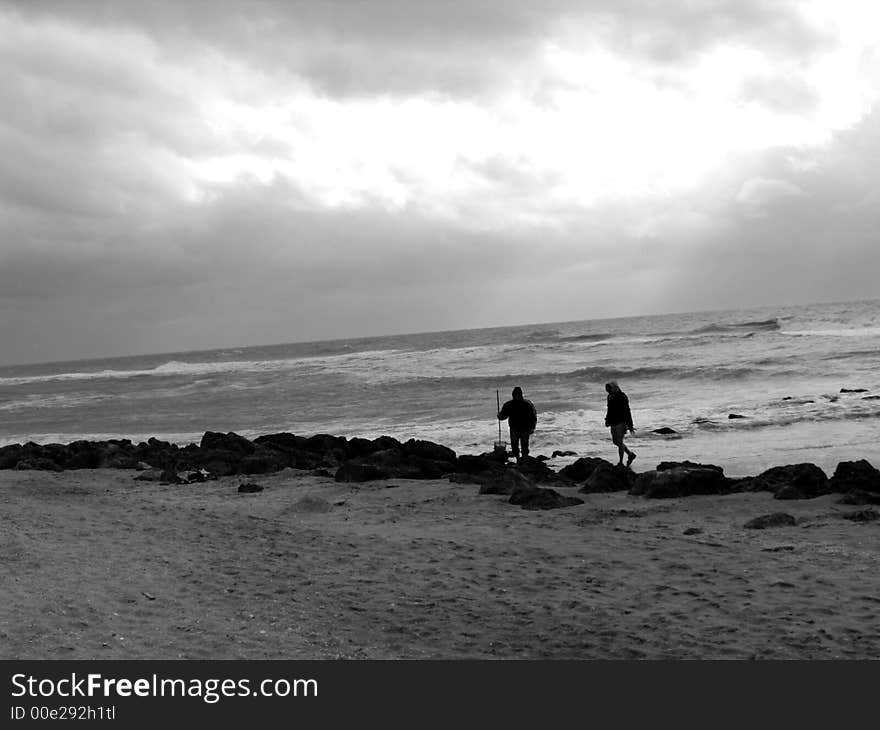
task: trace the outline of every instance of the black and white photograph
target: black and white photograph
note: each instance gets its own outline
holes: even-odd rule
[[[7,660],[732,660],[865,660],[880,655],[880,3],[849,0],[0,0],[0,658]]]

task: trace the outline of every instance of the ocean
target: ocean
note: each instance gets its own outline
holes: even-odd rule
[[[122,438],[140,441],[152,436],[182,444],[198,441],[204,431],[234,431],[247,437],[283,431],[304,435],[323,433],[370,438],[385,434],[404,440],[413,437],[444,443],[462,454],[489,451],[497,438],[496,389],[504,402],[517,384],[539,411],[538,427],[532,441],[532,455],[565,450],[617,460],[604,423],[606,381],[616,379],[629,397],[637,433],[627,441],[637,453],[636,471],[652,468],[658,461],[688,459],[722,465],[729,476],[751,475],[771,466],[809,461],[832,473],[838,461],[865,458],[880,467],[880,300],[606,319],[137,356],[0,368],[0,444]],[[665,426],[677,432],[666,436],[652,432]]]

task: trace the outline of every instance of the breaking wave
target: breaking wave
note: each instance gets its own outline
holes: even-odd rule
[[[781,327],[777,318],[773,318],[765,320],[750,321],[739,323],[726,324],[714,323],[692,330],[692,333],[697,334],[731,333],[780,331]]]

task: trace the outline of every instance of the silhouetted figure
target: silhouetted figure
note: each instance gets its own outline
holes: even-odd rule
[[[498,414],[498,420],[508,420],[512,452],[518,464],[529,454],[529,437],[535,430],[537,419],[537,413],[535,407],[531,401],[523,397],[522,389],[517,386],[512,390],[512,399],[504,404]]]
[[[624,437],[627,431],[634,434],[634,430],[628,398],[615,381],[611,381],[604,386],[607,392],[607,412],[605,420],[605,425],[610,428],[612,442],[618,447],[619,455],[619,465],[623,464],[624,453],[627,457],[626,466],[630,466],[632,461],[636,458],[636,454],[627,448],[624,443]]]

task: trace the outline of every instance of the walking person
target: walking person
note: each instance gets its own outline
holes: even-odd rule
[[[512,399],[506,402],[501,408],[497,416],[499,420],[508,420],[510,432],[511,449],[518,465],[529,453],[529,438],[536,428],[537,414],[534,404],[529,400],[524,398],[522,389],[518,386],[512,389]]]
[[[636,453],[627,448],[624,442],[624,437],[627,431],[634,434],[634,430],[628,398],[615,381],[606,383],[605,388],[608,394],[607,399],[607,411],[605,421],[605,425],[610,428],[612,442],[618,447],[619,455],[619,465],[623,465],[624,454],[627,455],[626,467],[630,466],[636,457]]]

